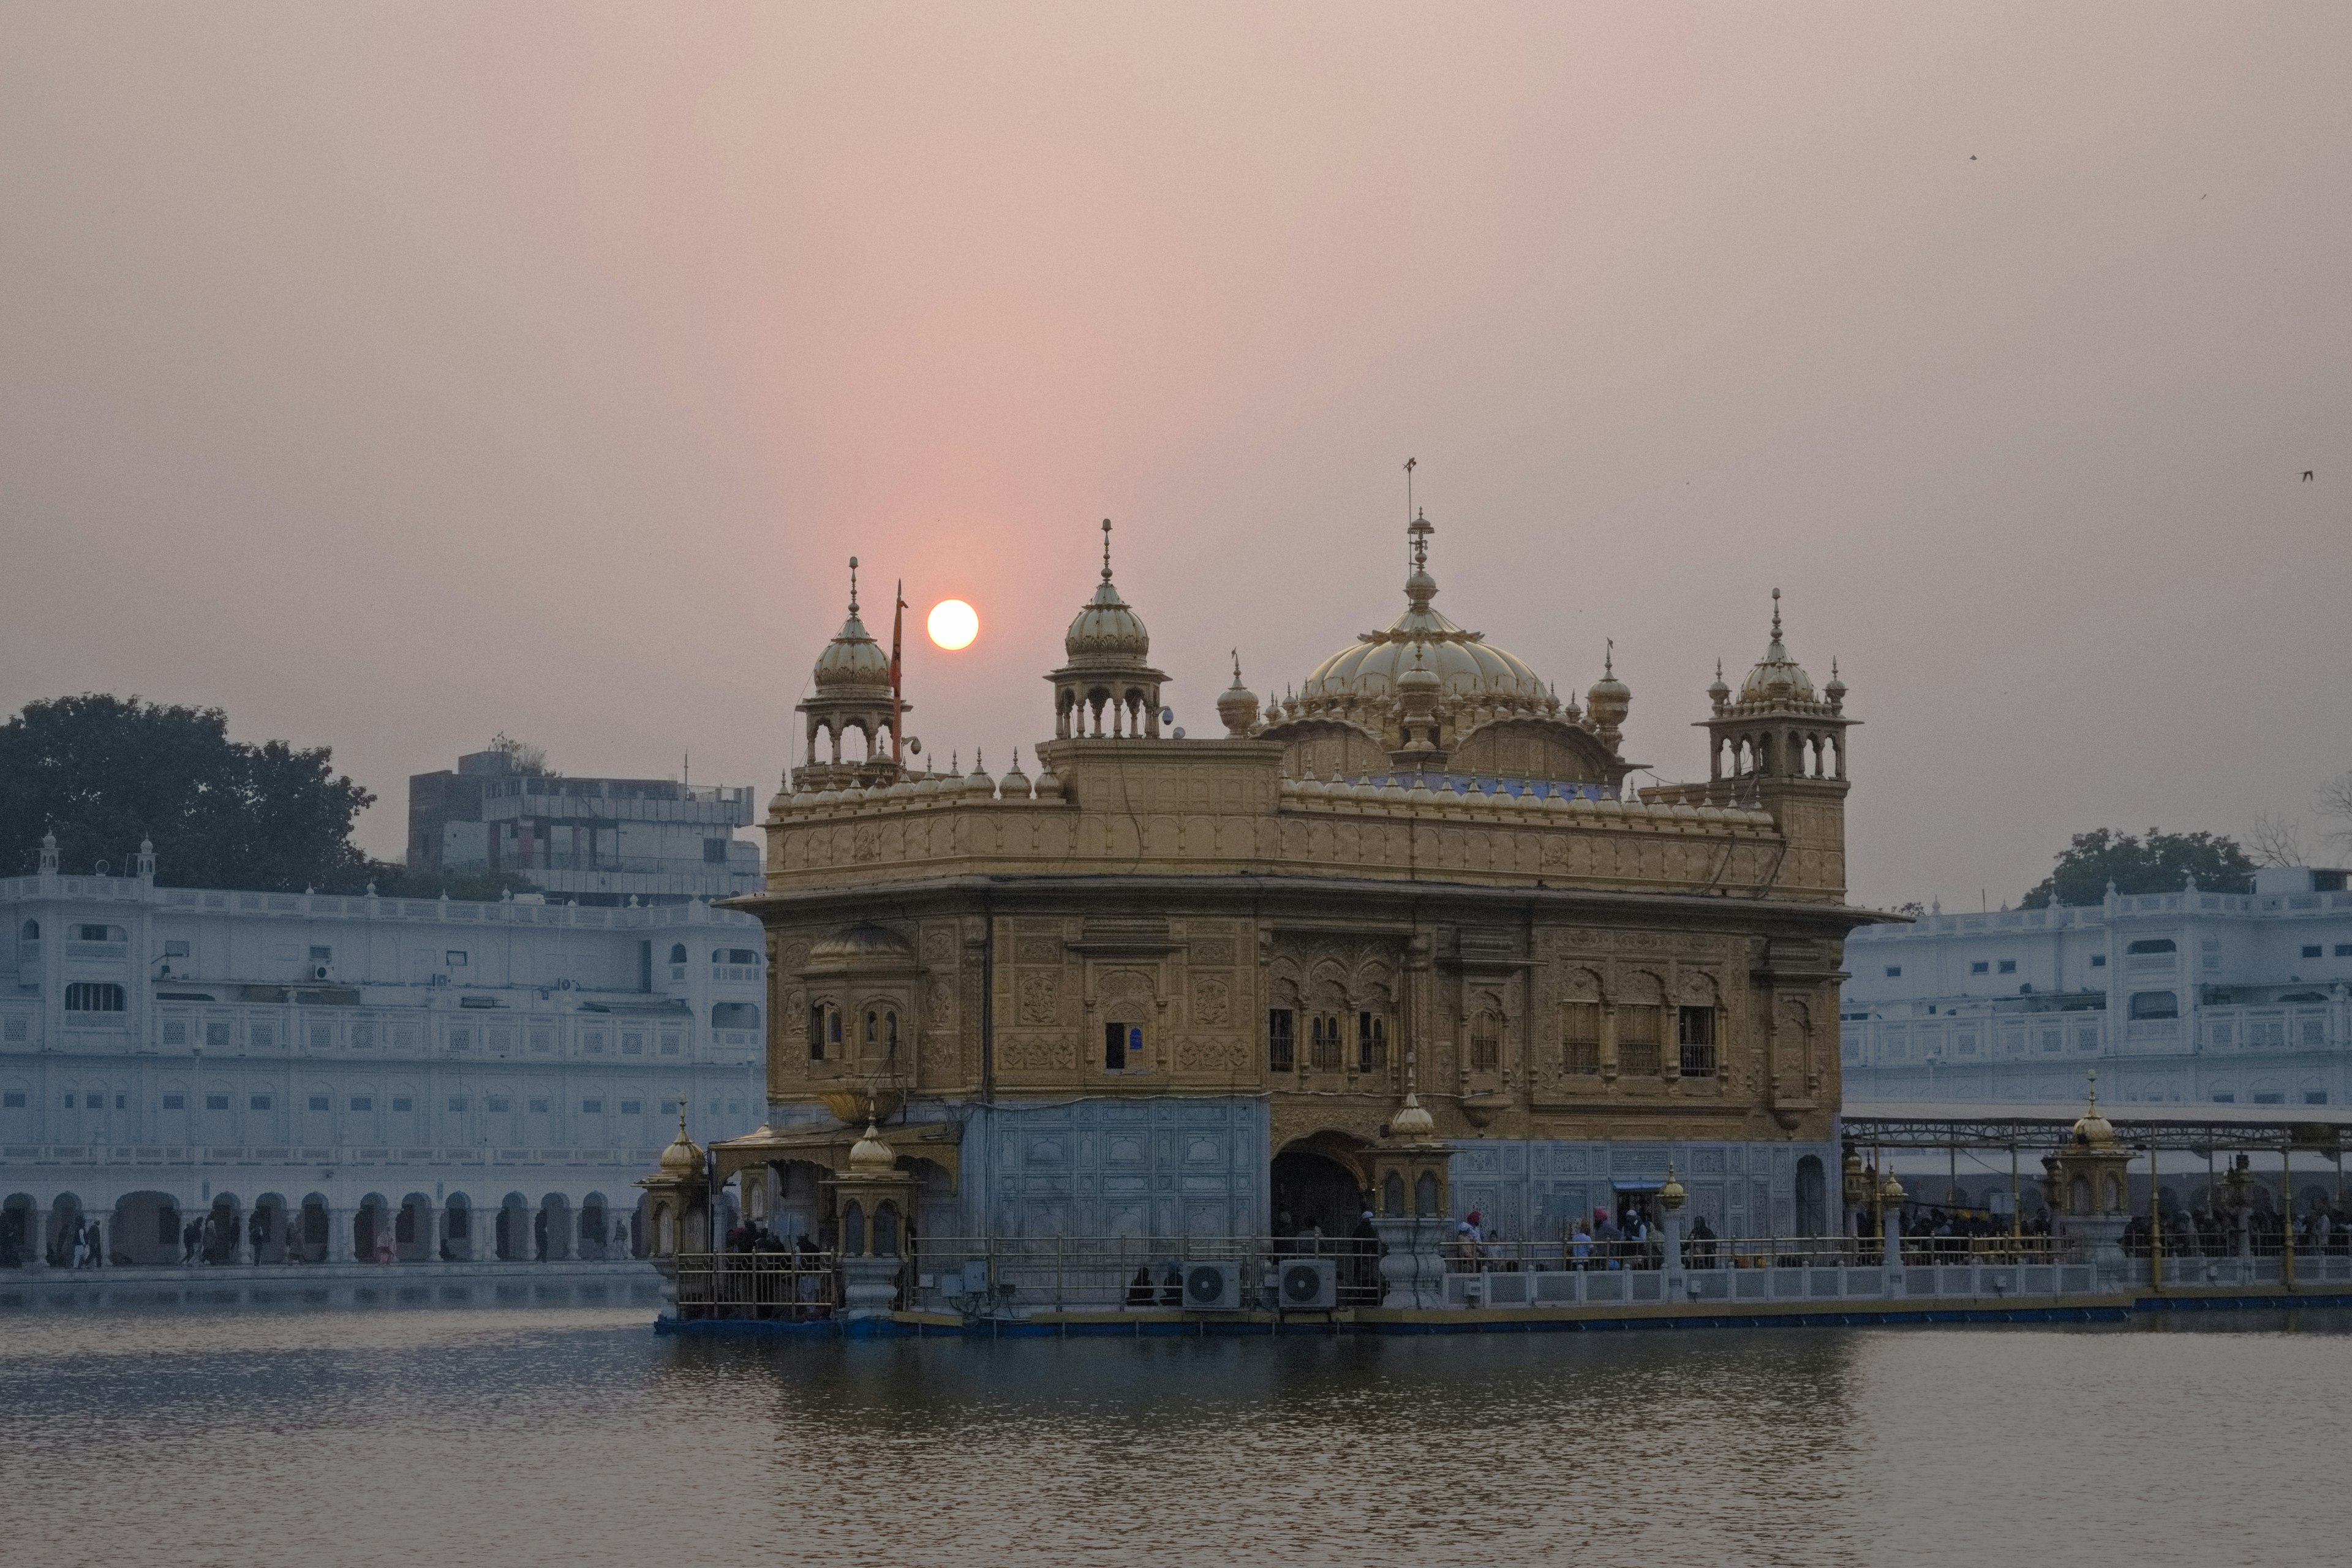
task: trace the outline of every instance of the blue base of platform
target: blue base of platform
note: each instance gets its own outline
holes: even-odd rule
[[[2217,1297],[2143,1297],[2135,1301],[2136,1311],[2265,1310],[2275,1310],[2352,1308],[2352,1292],[2329,1294],[2256,1295]]]
[[[656,1333],[688,1337],[776,1339],[896,1339],[931,1338],[1005,1339],[1096,1337],[1268,1337],[1272,1335],[1529,1333],[2010,1323],[2112,1323],[2128,1321],[2133,1309],[2117,1305],[2091,1307],[1927,1309],[1910,1310],[1801,1312],[1748,1315],[1603,1318],[1571,1320],[1467,1320],[1440,1322],[1336,1322],[1319,1320],[1261,1322],[1203,1317],[1181,1321],[1087,1322],[982,1321],[950,1326],[908,1323],[879,1317],[847,1322],[720,1320],[685,1321],[667,1316],[656,1319]],[[2352,1306],[2352,1298],[2297,1298],[2275,1303],[2269,1298],[2250,1298],[2226,1305]]]

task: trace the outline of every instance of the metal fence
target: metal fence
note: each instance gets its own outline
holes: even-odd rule
[[[679,1317],[693,1320],[729,1319],[772,1321],[812,1321],[832,1317],[840,1299],[835,1256],[824,1252],[682,1253],[675,1258],[675,1280]]]

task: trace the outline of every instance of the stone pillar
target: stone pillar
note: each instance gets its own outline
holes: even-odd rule
[[[1440,1308],[1444,1305],[1445,1246],[1455,1227],[1450,1217],[1441,1214],[1434,1216],[1375,1217],[1373,1225],[1382,1250],[1378,1265],[1385,1287],[1381,1306],[1391,1310]]]
[[[1679,1298],[1684,1282],[1683,1237],[1685,1222],[1682,1212],[1686,1201],[1686,1194],[1669,1163],[1665,1182],[1660,1191],[1660,1202],[1663,1212],[1664,1247],[1662,1262],[1665,1296],[1670,1300]]]
[[[324,1260],[328,1263],[349,1263],[356,1260],[354,1227],[359,1210],[355,1209],[342,1209],[331,1205],[327,1208],[328,1232]]]
[[[1882,1265],[1885,1291],[1889,1298],[1899,1297],[1906,1289],[1902,1247],[1902,1205],[1906,1194],[1890,1171],[1879,1191],[1881,1212]]]

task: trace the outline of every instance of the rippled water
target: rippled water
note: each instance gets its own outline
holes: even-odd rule
[[[2342,1432],[2352,1396],[2352,1321],[2339,1313],[2219,1318],[2111,1329],[1822,1330],[1449,1338],[759,1343],[656,1340],[643,1310],[455,1310],[0,1314],[0,1472],[8,1500],[0,1558],[32,1563],[449,1564],[1325,1563],[1565,1561],[1658,1564],[2301,1563],[2343,1561]]]

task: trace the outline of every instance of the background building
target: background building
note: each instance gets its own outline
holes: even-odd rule
[[[264,1212],[263,1258],[347,1258],[391,1225],[403,1258],[537,1257],[601,1257],[637,1205],[633,1180],[675,1131],[681,1097],[701,1127],[741,1131],[760,1121],[762,958],[756,921],[697,900],[662,908],[593,908],[522,898],[494,903],[157,888],[149,854],[131,878],[62,875],[50,848],[37,875],[0,881],[0,1219],[17,1251],[37,1257],[78,1215],[101,1221],[108,1255],[126,1261],[178,1261],[184,1219],[216,1208],[235,1218],[237,1249],[252,1257],[251,1217]]]
[[[2103,1103],[2346,1104],[2352,1095],[2352,895],[2345,871],[2266,868],[2248,896],[2200,890],[2107,897],[2102,905],[1927,917],[1913,924],[1869,926],[1850,938],[1840,1027],[1847,1101],[2081,1101],[2086,1068],[2097,1067]]]
[[[552,898],[586,905],[664,904],[756,891],[761,883],[758,846],[733,835],[752,821],[753,795],[751,787],[692,786],[673,780],[570,777],[524,770],[514,748],[495,747],[460,757],[457,769],[414,775],[409,779],[408,865],[427,872],[516,872]]]

